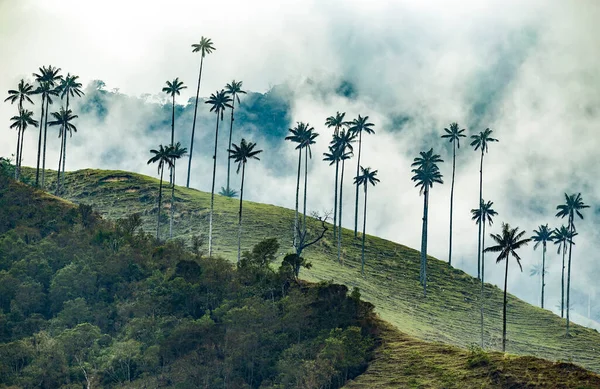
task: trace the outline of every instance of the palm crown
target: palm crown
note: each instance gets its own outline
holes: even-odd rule
[[[325,124],[328,128],[334,127],[335,129],[335,134],[339,134],[339,129],[349,124],[349,122],[344,121],[345,113],[345,112],[341,113],[338,111],[335,116],[331,116],[326,119]]]
[[[329,148],[329,153],[323,153],[324,157],[323,160],[329,162],[330,166],[334,164],[339,161],[345,160],[351,158],[351,152],[343,151],[343,153],[341,148],[334,145],[330,145]]]
[[[565,253],[569,244],[575,245],[573,238],[578,234],[575,232],[571,232],[567,226],[563,225],[559,228],[554,228],[553,233],[554,244],[558,245],[557,254],[560,254],[561,250]]]
[[[531,239],[529,238],[521,239],[525,233],[525,231],[519,231],[518,227],[511,229],[509,224],[505,223],[502,223],[502,234],[489,234],[497,244],[496,246],[491,246],[485,249],[484,252],[499,252],[496,262],[498,263],[504,260],[508,260],[511,254],[516,259],[522,272],[521,259],[516,250],[527,244]]]
[[[347,149],[349,153],[353,153],[353,148],[352,143],[354,143],[356,135],[350,129],[346,130],[341,130],[338,135],[334,135],[331,144],[333,147],[339,149],[341,154],[345,154]]]
[[[482,154],[488,151],[488,143],[494,142],[498,142],[498,140],[491,137],[491,133],[494,132],[488,128],[478,134],[471,136],[472,141],[470,145],[474,147],[475,152],[481,147]]]
[[[61,95],[61,99],[68,95],[72,97],[76,96],[80,97],[85,94],[81,91],[82,84],[78,80],[79,76],[67,74],[67,76],[63,79],[62,79],[59,87]]]
[[[61,127],[61,131],[59,134],[59,136],[63,135],[63,130],[66,134],[67,130],[72,136],[72,131],[77,132],[77,129],[75,125],[70,122],[74,119],[79,117],[77,115],[73,115],[71,109],[67,110],[61,107],[59,112],[53,112],[52,116],[56,119],[47,123],[51,126],[60,125]]]
[[[184,86],[183,82],[181,80],[180,82],[178,78],[175,78],[172,82],[170,81],[166,81],[166,86],[162,88],[162,91],[168,94],[172,97],[176,95],[180,95],[180,91],[183,89],[187,88],[187,86]]]
[[[19,115],[11,117],[10,121],[14,122],[10,126],[11,129],[16,129],[19,131],[25,131],[28,126],[30,125],[34,127],[38,127],[38,122],[33,119],[33,112],[28,110],[21,109],[19,112]]]
[[[39,68],[39,73],[32,73],[38,83],[42,84],[43,83],[49,83],[50,88],[56,87],[63,77],[58,73],[62,70],[53,66],[49,65],[50,66]]]
[[[297,125],[293,128],[287,130],[292,134],[287,136],[285,139],[298,144],[295,149],[299,149],[304,148],[303,143],[308,138],[308,134],[309,130],[315,130],[307,123],[301,122],[297,122]]]
[[[174,160],[179,159],[186,155],[187,153],[187,148],[185,148],[181,147],[181,142],[177,142],[176,144],[172,146],[168,146],[166,149],[170,157]]]
[[[466,137],[466,135],[462,133],[466,130],[464,129],[459,130],[459,127],[457,123],[453,122],[450,126],[450,129],[446,128],[444,128],[445,134],[440,137],[444,138],[448,138],[449,142],[456,142],[457,144],[457,148],[460,148],[460,138],[462,137]]]
[[[193,48],[192,52],[201,52],[201,56],[205,58],[206,54],[211,54],[213,50],[214,51],[216,50],[213,45],[213,43],[210,38],[206,38],[202,36],[200,42],[197,44],[192,44],[192,48]]]
[[[237,173],[238,173],[242,165],[246,163],[250,159],[261,160],[256,156],[264,150],[254,150],[256,143],[250,142],[246,142],[246,140],[242,138],[240,145],[232,144],[233,148],[228,150],[230,154],[229,158],[234,159],[234,162],[238,163]]]
[[[232,82],[227,84],[225,88],[225,93],[231,96],[233,102],[237,100],[238,104],[240,103],[239,94],[246,94],[247,92],[243,90],[242,91],[242,86],[243,82],[234,80]]]
[[[548,242],[552,242],[554,239],[554,235],[552,229],[549,228],[547,223],[546,225],[540,225],[537,230],[533,231],[534,235],[530,238],[535,242],[536,242],[534,246],[534,251],[538,247],[540,243],[544,244]]]
[[[149,151],[155,155],[148,160],[147,164],[154,163],[158,162],[158,172],[160,173],[161,169],[166,165],[168,167],[173,167],[171,152],[172,154],[172,150],[170,146],[164,147],[163,145],[159,145],[159,150],[153,149]]]
[[[378,172],[379,171],[375,170],[372,171],[370,167],[365,168],[361,166],[360,168],[361,170],[361,174],[354,178],[354,184],[359,185],[365,185],[365,188],[369,183],[374,186],[381,181],[376,177]]]
[[[223,113],[226,108],[232,108],[231,104],[232,100],[227,94],[224,89],[211,94],[210,98],[204,103],[212,105],[210,112],[215,112],[218,116],[220,113],[221,121],[223,118]]]
[[[349,131],[350,131],[357,135],[363,132],[363,131],[369,134],[373,134],[374,130],[371,128],[374,124],[367,121],[369,117],[368,116],[362,117],[359,114],[357,118],[348,123],[349,127]]]
[[[580,211],[585,208],[589,208],[589,205],[583,204],[581,193],[569,195],[565,194],[566,203],[557,206],[558,213],[557,211],[556,217],[562,217],[560,218],[568,217],[569,219],[570,226],[575,231],[574,219],[574,215],[577,214],[581,220],[583,216]]]
[[[19,102],[19,107],[22,107],[23,101],[26,100],[30,103],[34,104],[29,96],[34,93],[33,86],[21,79],[16,90],[9,90],[8,92],[9,96],[3,101],[10,101],[12,105],[16,102]]]
[[[495,210],[491,208],[494,202],[489,201],[485,202],[482,200],[480,204],[480,208],[471,210],[472,215],[472,220],[475,220],[476,224],[480,224],[482,220],[485,224],[486,220],[490,226],[494,223],[492,217],[498,214]]]
[[[442,175],[439,170],[437,163],[443,162],[439,155],[433,153],[433,148],[428,151],[426,152],[420,152],[420,157],[415,158],[411,166],[416,168],[410,170],[415,174],[411,179],[416,182],[415,187],[421,187],[420,192],[421,193],[428,188],[432,187],[435,182],[443,184]]]

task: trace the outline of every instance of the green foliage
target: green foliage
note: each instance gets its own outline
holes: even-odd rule
[[[475,344],[471,344],[468,348],[468,355],[467,364],[469,368],[471,368],[488,365],[490,362],[490,357],[482,348]]]

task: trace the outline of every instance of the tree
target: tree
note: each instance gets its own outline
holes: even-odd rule
[[[166,81],[166,86],[162,88],[162,92],[166,93],[172,97],[172,123],[171,140],[170,145],[173,146],[174,144],[174,136],[175,114],[175,96],[180,94],[181,90],[186,89],[188,86],[184,86],[183,82],[176,78],[172,81]]]
[[[241,237],[242,227],[243,193],[245,174],[245,166],[249,159],[261,160],[256,156],[264,150],[254,150],[256,143],[248,142],[243,138],[241,139],[240,145],[232,144],[233,149],[228,149],[230,159],[234,159],[234,162],[238,164],[236,172],[238,175],[241,167],[242,171],[239,209],[238,222],[238,256],[237,261],[240,262],[241,254]]]
[[[197,44],[192,44],[192,53],[201,52],[201,58],[197,88],[194,111],[193,122],[190,146],[190,151],[188,165],[188,172],[187,176],[186,187],[189,188],[191,167],[193,152],[194,141],[196,120],[197,116],[197,111],[199,98],[199,94],[202,72],[203,65],[203,61],[206,55],[212,53],[212,51],[216,50],[213,45],[213,43],[210,38],[206,38],[202,36],[200,42]]]
[[[338,111],[335,116],[331,116],[326,119],[325,124],[328,128],[334,127],[334,137],[339,135],[340,129],[348,125],[350,123],[345,121],[344,122],[345,112],[341,113]],[[335,172],[334,213],[333,218],[333,233],[334,237],[336,236],[337,206],[338,183],[339,175],[339,163],[340,159],[338,157],[337,160],[328,159],[323,159],[330,162],[330,165],[335,162],[336,169]],[[327,158],[327,154],[324,154],[326,157]],[[333,152],[331,155],[333,158]],[[330,149],[331,152],[331,146]]]
[[[79,77],[77,76],[73,76],[68,73],[66,77],[62,79],[58,89],[60,92],[60,96],[62,100],[66,97],[65,111],[69,111],[69,98],[77,96],[77,97],[81,97],[85,93],[81,90],[82,84],[77,81]],[[62,138],[60,153],[59,156],[59,162],[62,157],[62,171],[63,183],[64,181],[65,168],[66,156],[66,137]],[[60,161],[59,163],[59,174],[60,172]]]
[[[437,164],[443,162],[439,155],[433,153],[433,148],[426,152],[420,152],[420,157],[415,158],[412,164],[414,176],[410,179],[416,183],[414,187],[420,187],[420,194],[424,194],[424,205],[422,231],[421,254],[421,282],[423,286],[424,296],[426,296],[426,283],[427,274],[426,270],[427,264],[427,232],[428,210],[429,191],[435,183],[443,184],[442,175]]]
[[[543,247],[541,276],[542,280],[541,297],[541,308],[544,308],[544,299],[545,277],[546,272],[545,267],[546,252],[547,246],[547,242],[553,242],[554,238],[551,228],[550,230],[547,223],[546,225],[540,225],[537,230],[533,231],[534,235],[530,238],[535,242],[534,251],[541,243]]]
[[[567,247],[571,245],[575,245],[573,239],[577,234],[570,231],[570,229],[566,226],[563,225],[559,228],[555,228],[553,232],[554,240],[554,244],[558,245],[557,255],[562,252],[562,265],[561,288],[561,302],[560,306],[561,312],[561,318],[564,317],[564,305],[565,273],[565,255],[567,251]]]
[[[291,134],[284,139],[298,144],[295,148],[298,152],[298,158],[297,179],[296,192],[295,211],[294,226],[293,245],[295,248],[297,241],[298,220],[299,200],[300,180],[302,151],[304,138],[306,137],[305,133],[309,130],[309,123],[297,122],[296,127],[288,129]]]
[[[172,231],[173,227],[174,211],[174,202],[175,198],[174,193],[175,182],[176,160],[181,158],[187,154],[187,148],[181,147],[181,143],[177,142],[173,147],[169,147],[169,151],[172,163],[172,174],[171,197],[170,217],[169,232],[169,237],[171,240],[173,236]]]
[[[581,219],[583,219],[583,215],[580,211],[585,208],[589,208],[589,206],[583,203],[581,193],[568,195],[565,192],[565,204],[558,205],[556,217],[562,217],[560,218],[568,217],[568,227],[571,234],[571,241],[569,244],[569,249],[567,273],[567,285],[566,320],[567,318],[566,327],[566,335],[569,336],[569,326],[570,322],[569,318],[570,294],[570,280],[571,270],[572,248],[573,244],[572,239],[576,231],[574,220],[576,214]]]
[[[234,118],[235,101],[237,100],[240,105],[240,101],[239,94],[246,94],[246,91],[242,90],[242,86],[243,82],[234,80],[232,82],[226,85],[225,90],[226,93],[231,96],[232,100],[232,105],[230,123],[229,141],[227,150],[231,149],[232,141],[232,134]],[[227,197],[234,197],[238,194],[236,191],[230,188],[230,164],[231,160],[232,159],[228,158],[227,179],[226,187],[221,190],[220,194]]]
[[[20,156],[22,153],[22,149],[24,141],[24,133],[28,126],[38,127],[38,122],[33,119],[33,112],[28,110],[23,110],[22,107],[19,111],[19,115],[11,117],[12,124],[10,126],[11,129],[16,129],[18,133],[17,152],[16,156]],[[17,157],[16,166],[16,174],[15,172],[16,179],[18,179],[20,167],[21,158]]]
[[[453,230],[452,226],[453,222],[453,197],[454,193],[455,171],[456,154],[456,150],[460,148],[460,137],[466,137],[466,135],[462,133],[466,130],[464,129],[459,130],[459,127],[457,123],[454,122],[450,124],[450,129],[444,127],[445,134],[440,137],[444,138],[448,138],[449,142],[453,144],[453,154],[452,177],[451,189],[450,202],[450,214],[449,251],[448,264],[451,265],[452,255],[452,236]]]
[[[58,96],[57,84],[63,78],[59,73],[61,69],[50,65],[47,67],[43,67],[39,68],[39,73],[32,73],[38,85],[38,87],[34,93],[42,95],[42,105],[40,122],[40,130],[38,142],[38,154],[36,172],[36,186],[39,186],[40,159],[42,163],[42,172],[41,187],[44,188],[45,178],[45,163],[48,117],[48,106],[53,103],[51,96]],[[43,134],[43,153],[42,150],[42,124],[44,129]]]
[[[519,231],[518,227],[512,229],[508,223],[502,223],[502,234],[489,234],[497,244],[484,249],[485,252],[498,252],[499,254],[495,262],[499,264],[502,260],[506,260],[504,288],[503,313],[503,325],[502,348],[502,352],[506,351],[507,298],[507,284],[509,264],[509,260],[511,255],[514,257],[522,272],[521,258],[516,251],[526,244],[531,240],[528,238],[522,239],[522,238],[526,231]]]
[[[70,122],[79,117],[73,114],[71,110],[65,110],[62,106],[59,112],[53,112],[52,115],[55,120],[48,123],[51,127],[57,125],[61,126],[59,132],[59,138],[62,137],[65,145],[62,156],[63,162],[59,159],[57,176],[57,180],[56,195],[58,195],[60,191],[60,187],[61,181],[60,182],[61,161],[64,166],[64,159],[66,159],[66,142],[67,130],[72,138],[72,132],[77,132],[77,129],[75,125]]]
[[[307,165],[308,158],[312,158],[311,145],[316,143],[315,140],[319,134],[315,132],[313,127],[308,127],[307,131],[303,132],[302,141],[300,146],[304,149],[305,159],[304,176],[304,191],[303,214],[303,229],[306,230],[306,215],[307,193],[307,183],[308,163]],[[306,124],[307,128],[309,125],[307,122]]]
[[[160,240],[159,234],[160,228],[160,218],[162,203],[162,188],[164,169],[165,165],[170,168],[172,167],[171,150],[170,146],[165,147],[161,144],[157,150],[153,149],[149,151],[155,155],[148,160],[147,164],[154,163],[158,162],[158,172],[160,175],[159,193],[158,200],[158,205],[157,228],[156,239]]]
[[[376,170],[371,171],[370,167],[364,168],[361,165],[361,175],[355,177],[354,184],[358,186],[363,185],[364,187],[364,197],[365,197],[363,221],[362,247],[361,256],[361,272],[364,276],[364,256],[365,246],[366,226],[367,204],[367,190],[369,182],[374,187],[380,180],[376,176],[378,171]]]
[[[356,176],[359,176],[360,170],[361,149],[362,141],[362,133],[364,132],[368,134],[374,134],[374,130],[371,128],[375,124],[367,122],[369,116],[362,117],[359,114],[358,117],[349,123],[349,130],[356,136],[358,136],[358,156],[357,163]],[[355,207],[354,236],[355,238],[357,237],[358,219],[358,205],[359,185],[356,186]]]
[[[211,105],[210,112],[215,112],[216,116],[216,124],[215,143],[213,159],[213,173],[211,191],[211,206],[209,218],[209,258],[212,254],[212,234],[213,222],[214,200],[214,195],[216,172],[218,139],[219,121],[223,121],[224,110],[227,108],[232,108],[231,102],[231,98],[227,95],[223,89],[212,94],[208,100],[204,103]]]
[[[478,209],[471,209],[472,216],[472,220],[475,220],[477,225],[483,224],[482,246],[485,247],[485,227],[486,221],[491,226],[493,223],[493,216],[497,215],[496,211],[492,209],[493,202],[489,201],[487,203],[482,201]],[[480,309],[481,327],[481,348],[484,348],[484,308],[485,266],[484,267],[485,262],[484,253],[481,253],[481,292],[480,297],[481,305]]]
[[[30,97],[34,93],[33,86],[21,79],[18,85],[16,90],[9,90],[8,92],[9,96],[3,101],[13,104],[18,101],[18,108],[19,116],[21,116],[23,109],[23,103],[25,100],[32,104],[34,104]],[[20,172],[20,168],[22,159],[22,131],[18,131],[17,147],[15,157],[16,157],[15,170],[15,179],[18,180]]]

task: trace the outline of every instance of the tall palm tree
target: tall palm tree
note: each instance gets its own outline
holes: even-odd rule
[[[342,221],[343,201],[343,185],[345,165],[345,161],[349,159],[353,156],[353,147],[352,145],[355,141],[355,134],[351,131],[342,129],[339,133],[339,135],[334,135],[333,139],[331,143],[334,148],[339,155],[338,157],[342,163],[340,175],[339,200],[339,205],[338,209],[339,213],[337,234],[338,250],[338,262],[342,264],[341,253]]]
[[[62,69],[49,65],[49,66],[39,68],[39,73],[32,73],[38,85],[38,87],[34,93],[42,95],[42,106],[40,124],[40,130],[38,142],[38,154],[36,172],[36,186],[39,186],[40,160],[42,161],[42,172],[41,187],[44,187],[45,179],[45,161],[47,137],[48,115],[49,110],[48,106],[53,103],[51,96],[58,96],[57,84],[62,80],[62,75],[59,74]],[[43,150],[42,147],[42,135],[43,133]],[[44,129],[42,133],[42,125]]]
[[[548,272],[545,268],[543,270],[543,264],[541,263],[537,263],[530,268],[530,277],[539,276],[540,280],[540,282],[543,286],[544,283],[543,279]]]
[[[18,105],[19,117],[22,113],[23,109],[23,102],[27,101],[32,104],[34,104],[30,97],[34,93],[33,86],[21,79],[18,85],[16,90],[9,90],[8,92],[9,96],[3,101],[13,104],[17,101]],[[20,172],[20,168],[22,159],[22,148],[21,144],[22,140],[22,131],[18,131],[16,159],[15,179],[18,180]]]
[[[48,123],[48,125],[53,126],[60,125],[59,134],[59,138],[62,137],[62,141],[65,145],[62,157],[63,161],[59,157],[58,165],[56,195],[60,194],[61,174],[60,176],[61,168],[61,162],[64,166],[64,160],[66,157],[66,141],[67,131],[72,138],[72,132],[77,132],[77,128],[71,121],[79,117],[73,114],[71,110],[65,110],[62,106],[59,112],[53,112],[52,116],[56,119]]]
[[[174,210],[174,206],[175,198],[174,193],[175,181],[176,165],[176,161],[181,158],[187,154],[187,148],[181,147],[181,143],[177,142],[176,144],[169,148],[169,154],[171,158],[172,166],[172,173],[171,196],[170,216],[169,233],[169,237],[171,240],[173,236],[172,232],[173,228]]]
[[[471,209],[472,216],[472,220],[475,220],[477,225],[483,224],[482,246],[485,247],[485,227],[486,221],[491,226],[493,223],[493,216],[497,216],[497,212],[492,208],[493,202],[489,201],[484,203],[483,200],[478,209]],[[484,283],[485,275],[485,254],[481,252],[481,290],[480,299],[481,305],[480,309],[481,337],[481,348],[484,348],[484,293],[485,281]]]
[[[165,147],[161,144],[158,149],[159,150],[153,149],[149,151],[154,155],[148,160],[147,164],[154,163],[158,162],[158,172],[160,175],[159,193],[158,200],[158,207],[157,226],[156,239],[159,240],[160,238],[159,232],[160,230],[160,217],[162,205],[162,191],[163,181],[164,167],[166,166],[170,169],[172,165],[171,148],[170,146]]]
[[[166,81],[166,86],[162,88],[162,92],[166,93],[172,97],[172,123],[171,140],[170,145],[174,145],[174,136],[175,114],[175,96],[180,94],[181,90],[186,89],[188,86],[184,86],[183,82],[176,78],[172,81]]]
[[[12,124],[10,126],[11,129],[16,129],[18,133],[18,138],[21,142],[18,141],[17,146],[17,154],[15,155],[21,156],[22,152],[24,137],[24,133],[28,126],[38,127],[38,122],[33,119],[33,112],[28,110],[20,109],[19,111],[19,115],[11,117]],[[21,158],[17,157],[16,164],[16,169],[18,173],[20,169]],[[17,172],[16,176],[17,180],[19,175]]]
[[[567,226],[563,225],[559,228],[555,228],[553,232],[554,240],[554,244],[558,245],[557,255],[562,252],[562,265],[561,288],[561,302],[560,306],[561,312],[561,318],[565,317],[564,316],[564,305],[565,273],[565,256],[567,249],[570,245],[576,245],[573,241],[574,236],[579,235],[575,232],[576,233],[571,232]]]
[[[364,205],[363,226],[362,241],[361,264],[361,274],[364,275],[364,262],[365,264],[364,255],[365,245],[366,227],[367,205],[367,189],[369,183],[374,186],[381,181],[376,177],[378,171],[376,170],[371,171],[370,167],[364,168],[361,165],[361,175],[355,177],[354,184],[358,186],[364,185]]]
[[[509,264],[509,259],[511,254],[516,260],[522,272],[521,258],[516,251],[526,244],[531,240],[528,238],[522,239],[522,238],[526,231],[519,231],[518,227],[512,229],[508,223],[502,223],[502,234],[489,234],[497,244],[484,249],[485,252],[498,252],[499,254],[495,263],[499,263],[503,260],[506,260],[504,287],[503,320],[502,352],[506,352],[506,348],[507,298],[507,284]]]
[[[582,220],[583,216],[581,212],[582,209],[589,208],[589,206],[583,203],[581,193],[568,195],[565,192],[565,204],[558,205],[556,217],[562,217],[560,218],[568,217],[568,225],[570,233],[575,234],[576,230],[574,222],[576,214]],[[566,317],[567,321],[566,326],[566,335],[569,336],[569,326],[570,322],[569,318],[570,294],[570,280],[571,270],[572,248],[573,245],[572,240],[573,234],[569,245],[569,249],[567,273],[567,288]]]
[[[480,173],[480,184],[479,199],[481,204],[483,199],[482,186],[482,179],[483,161],[484,153],[488,153],[488,144],[494,142],[498,142],[498,140],[490,136],[493,131],[488,128],[486,130],[482,131],[478,134],[471,136],[472,141],[470,145],[473,146],[475,151],[481,148]],[[477,262],[478,269],[477,278],[480,279],[481,258],[482,246],[481,242],[482,238],[482,224],[479,224],[478,239],[478,264]]]
[[[427,264],[427,232],[428,210],[429,191],[435,182],[443,185],[442,175],[437,164],[443,162],[439,155],[433,153],[433,148],[426,152],[420,152],[420,156],[414,159],[414,162],[410,165],[415,168],[411,170],[415,175],[410,179],[416,183],[414,187],[420,187],[420,194],[424,194],[424,205],[422,231],[421,254],[421,282],[423,286],[424,296],[426,296],[426,280],[427,274],[426,270]]]
[[[308,123],[301,122],[297,122],[296,127],[288,129],[291,134],[284,139],[298,144],[295,148],[298,152],[297,184],[296,187],[295,212],[294,224],[293,245],[295,247],[297,242],[298,222],[299,199],[300,181],[301,166],[302,148],[303,139],[307,136],[304,134],[308,131],[309,127]]]
[[[208,100],[204,103],[211,105],[210,112],[215,112],[216,116],[216,124],[215,143],[213,159],[213,172],[211,192],[211,207],[209,219],[209,256],[212,256],[212,233],[213,221],[214,199],[214,194],[216,175],[217,151],[218,143],[219,121],[223,121],[224,112],[226,108],[232,108],[231,99],[223,89],[212,94]]]
[[[246,142],[246,140],[242,138],[240,145],[232,144],[233,148],[228,150],[230,159],[234,159],[234,162],[239,163],[236,172],[238,175],[241,167],[242,173],[240,193],[239,213],[238,222],[238,256],[237,260],[239,264],[241,256],[241,243],[242,221],[243,192],[245,176],[245,167],[248,160],[252,159],[261,160],[256,156],[264,150],[254,150],[256,143],[250,142]]]
[[[537,230],[533,231],[534,235],[530,238],[535,242],[534,251],[541,243],[543,247],[541,276],[542,280],[541,297],[541,308],[544,308],[544,299],[545,277],[545,262],[546,256],[547,242],[552,242],[554,239],[553,233],[551,229],[549,229],[548,224],[544,225],[540,225]]]
[[[340,153],[338,149],[330,145],[328,148],[330,152],[326,153],[323,153],[323,161],[329,162],[330,167],[334,163],[336,167],[335,174],[334,199],[334,208],[333,231],[333,236],[337,237],[336,233],[337,229],[337,205],[338,185],[339,171]]]
[[[315,140],[319,135],[319,134],[315,132],[313,127],[309,127],[309,123],[305,123],[308,128],[303,134],[301,146],[304,150],[305,157],[304,178],[304,190],[303,213],[303,229],[306,233],[306,218],[307,196],[307,186],[308,158],[312,159],[312,154],[311,145],[316,143]]]
[[[328,117],[325,122],[325,125],[329,128],[334,128],[334,136],[338,136],[341,128],[347,126],[348,122],[344,121],[345,112],[341,113],[337,110],[336,115]],[[337,196],[338,190],[339,168],[339,157],[335,161],[331,159],[324,159],[324,160],[331,161],[330,166],[334,161],[336,166],[335,175],[335,182],[334,205],[333,228],[333,234],[335,238],[336,232],[337,224],[336,226],[337,216]],[[333,153],[329,154],[333,157]],[[326,158],[328,156],[325,154]]]
[[[464,129],[459,130],[459,127],[457,123],[454,122],[450,124],[450,129],[444,127],[445,134],[440,137],[444,138],[448,138],[449,142],[451,142],[453,146],[453,154],[452,177],[451,189],[450,204],[450,216],[449,249],[449,255],[448,264],[451,265],[452,255],[452,236],[453,230],[452,226],[453,222],[453,196],[454,192],[455,172],[456,150],[460,148],[460,137],[466,137],[466,135],[462,133],[466,130]]]
[[[232,139],[232,132],[233,128],[234,118],[235,101],[237,100],[240,105],[240,94],[246,94],[246,91],[242,90],[242,86],[243,82],[234,80],[230,83],[225,86],[225,91],[232,99],[232,104],[230,123],[229,141],[227,150],[231,149]],[[225,189],[222,187],[220,194],[229,197],[235,197],[237,193],[236,191],[230,188],[230,165],[232,159],[228,158],[227,175],[227,181]]]
[[[211,53],[216,50],[213,45],[213,43],[210,38],[206,38],[202,36],[200,42],[197,44],[192,44],[192,52],[196,53],[197,52],[201,52],[201,58],[197,88],[194,111],[192,132],[191,134],[190,151],[188,165],[188,171],[186,185],[189,189],[191,167],[193,152],[194,141],[196,120],[197,116],[197,110],[199,98],[199,94],[201,79],[203,65],[203,61],[206,55]]]
[[[357,163],[356,176],[358,176],[360,172],[359,167],[360,167],[362,136],[363,131],[368,134],[374,134],[374,130],[372,128],[375,124],[367,122],[369,116],[362,117],[359,114],[358,117],[349,123],[349,131],[353,132],[358,138],[358,156]],[[356,186],[355,207],[354,236],[355,238],[357,237],[358,219],[358,205],[359,185]]]
[[[71,76],[69,72],[66,77],[62,79],[60,84],[58,88],[60,91],[60,96],[62,100],[66,99],[65,111],[69,111],[69,98],[77,96],[77,97],[81,97],[85,93],[81,90],[82,84],[78,80],[79,76],[72,75]],[[64,183],[65,166],[66,160],[66,137],[62,138],[60,153],[59,156],[59,162],[62,157],[62,178]]]

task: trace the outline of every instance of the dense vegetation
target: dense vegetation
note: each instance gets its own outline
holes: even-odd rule
[[[162,243],[140,229],[140,215],[132,215],[113,223],[104,220],[88,206],[70,204],[0,176],[0,385],[16,385],[27,388],[88,387],[121,387],[131,382],[154,386],[254,388],[322,387],[337,388],[364,370],[376,333],[371,304],[360,302],[358,289],[349,294],[347,287],[329,283],[307,284],[296,281],[289,263],[276,264],[279,245],[275,239],[265,239],[244,255],[237,268],[224,259],[204,257],[202,243],[196,238],[189,249],[180,239]]]

